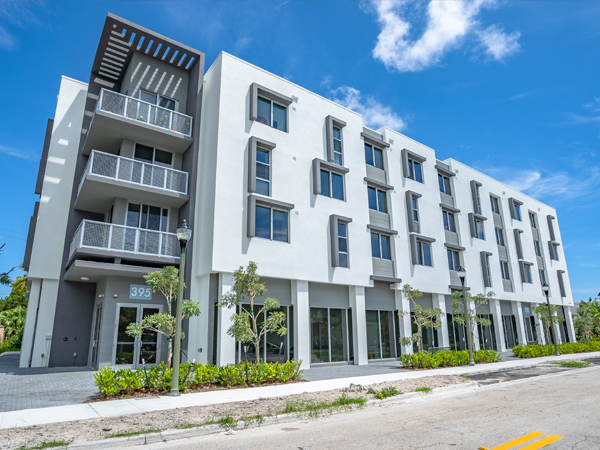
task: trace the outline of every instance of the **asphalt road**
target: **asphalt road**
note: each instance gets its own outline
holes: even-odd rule
[[[296,450],[351,449],[477,449],[481,446],[491,448],[536,431],[564,438],[542,448],[550,450],[569,449],[600,450],[600,428],[597,421],[600,416],[600,366],[590,368],[556,372],[548,375],[490,384],[475,390],[438,398],[432,398],[411,403],[371,408],[350,413],[340,414],[314,420],[300,420],[296,422],[238,431],[235,435],[220,434],[143,446],[146,449],[252,449],[271,450],[292,449]]]

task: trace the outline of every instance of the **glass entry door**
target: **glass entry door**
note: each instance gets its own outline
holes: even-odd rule
[[[467,349],[466,334],[466,328],[464,324],[457,323],[453,321],[453,314],[447,314],[448,327],[449,333],[449,341],[451,349],[458,351]]]
[[[156,365],[160,359],[157,355],[160,350],[160,344],[158,333],[149,330],[145,330],[140,337],[132,337],[127,334],[126,330],[129,324],[141,321],[145,317],[158,313],[162,311],[162,306],[158,305],[132,304],[117,304],[116,332],[113,357],[113,365],[135,368],[141,367],[144,361],[148,365]]]
[[[533,316],[525,316],[524,321],[526,333],[528,344],[533,344],[537,343],[537,332],[535,323],[534,318]]]
[[[517,332],[516,327],[515,315],[503,315],[502,318],[503,325],[505,337],[505,343],[507,348],[512,349],[515,345],[519,345]]]
[[[490,321],[490,326],[484,326],[480,323],[477,324],[480,346],[481,349],[488,349],[497,350],[496,343],[494,323],[492,314],[480,314],[479,317]]]

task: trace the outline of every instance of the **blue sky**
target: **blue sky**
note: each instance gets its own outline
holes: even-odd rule
[[[221,51],[226,51],[362,113],[373,128],[386,124],[435,149],[440,160],[451,156],[556,207],[575,301],[597,296],[600,289],[600,51],[600,1],[497,1],[493,0],[432,2],[421,0],[398,3],[383,1],[169,1],[78,2],[74,1],[0,1],[0,75],[4,104],[0,111],[0,186],[5,206],[0,225],[0,243],[7,242],[0,258],[0,271],[22,262],[30,214],[37,196],[33,194],[47,118],[53,117],[61,74],[87,82],[106,13],[111,12],[205,52],[208,67]],[[0,297],[8,290],[0,287]]]

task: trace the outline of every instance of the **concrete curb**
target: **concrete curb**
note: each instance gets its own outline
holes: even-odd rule
[[[89,441],[70,444],[66,446],[55,448],[62,450],[102,450],[129,447],[149,444],[157,442],[164,442],[197,437],[224,432],[228,428],[222,425],[213,424],[185,429],[171,429],[156,433],[142,434],[135,436],[120,438],[112,438],[95,441]],[[326,412],[326,415],[342,414],[366,408],[389,406],[405,403],[412,403],[416,400],[431,400],[479,388],[479,383],[474,382],[462,383],[434,389],[430,393],[414,392],[399,395],[381,400],[376,399],[367,401],[363,407],[352,405],[351,409],[335,409]],[[308,413],[294,413],[292,414],[283,414],[276,416],[266,417],[260,422],[254,420],[247,423],[240,421],[242,427],[237,426],[233,429],[241,430],[271,425],[287,423],[305,419],[310,417]]]

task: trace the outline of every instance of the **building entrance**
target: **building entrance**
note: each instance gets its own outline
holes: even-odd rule
[[[160,361],[160,340],[157,332],[145,330],[140,337],[132,337],[127,334],[126,330],[129,324],[141,321],[144,317],[158,313],[162,311],[162,305],[134,304],[117,304],[117,309],[113,350],[112,365],[119,367],[139,368],[145,362],[146,365],[157,365]]]

